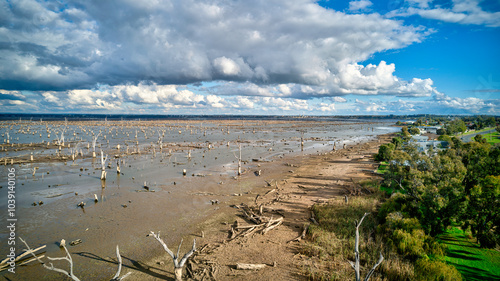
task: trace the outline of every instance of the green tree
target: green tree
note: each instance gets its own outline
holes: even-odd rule
[[[474,142],[475,141],[479,143],[487,143],[487,141],[482,135],[478,134],[479,135],[474,136],[473,140],[474,138]]]
[[[392,143],[394,144],[395,148],[395,149],[399,149],[401,148],[403,144],[403,140],[399,137],[394,137],[391,142]]]
[[[471,190],[469,206],[467,213],[469,219],[467,222],[470,224],[473,235],[477,237],[478,241],[482,247],[492,248],[500,243],[500,176],[487,176],[477,185]]]
[[[378,154],[376,155],[375,156],[375,160],[380,161],[388,161],[392,159],[392,154],[395,148],[395,145],[392,143],[386,143],[388,144],[384,144],[380,145]]]
[[[446,135],[440,135],[438,138],[438,140],[443,141],[445,141],[451,144],[452,142],[452,138],[450,136]]]
[[[440,128],[436,130],[436,133],[439,135],[446,135],[446,129],[442,128]]]
[[[453,135],[459,133],[463,133],[465,132],[467,128],[464,121],[458,118],[456,118],[447,124],[446,129],[448,135]]]
[[[410,134],[408,130],[408,127],[404,126],[403,126],[401,130],[402,132],[403,138],[407,138],[410,137]]]
[[[416,135],[420,134],[420,130],[419,129],[415,127],[411,127],[409,130],[409,133],[413,135]]]
[[[494,127],[496,126],[496,122],[495,117],[491,116],[487,118],[485,122],[486,126],[490,127]]]
[[[393,160],[391,161],[387,172],[384,176],[384,184],[394,189],[398,189],[407,195],[407,200],[404,206],[405,212],[418,219],[427,233],[434,235],[443,231],[459,216],[464,208],[465,195],[462,183],[466,173],[466,170],[460,158],[454,150],[447,150],[431,157],[421,153],[416,152],[416,150],[405,147],[405,150],[395,150],[392,155]]]

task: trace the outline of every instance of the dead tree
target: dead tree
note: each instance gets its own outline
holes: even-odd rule
[[[93,131],[92,133],[93,135],[92,140],[93,156],[94,159],[96,157],[95,148],[98,138],[101,133],[100,131],[99,134],[96,136],[95,137]]]
[[[69,272],[65,270],[58,268],[54,267],[53,263],[50,262],[49,265],[42,261],[41,258],[34,254],[34,250],[30,249],[29,245],[21,238],[18,239],[25,244],[27,253],[31,253],[32,256],[42,264],[44,268],[54,271],[59,272],[64,274],[70,278],[75,281],[81,281],[78,277],[74,275],[73,270],[73,261],[71,256],[64,243],[60,245],[64,248],[66,253],[66,257],[60,257],[54,258],[48,257],[46,258],[52,261],[61,260],[66,260],[70,264],[70,268]],[[116,252],[117,258],[119,263],[117,272],[111,281],[119,281],[124,279],[132,273],[130,272],[121,277],[120,277],[122,265],[122,261],[118,246],[118,244],[116,248]]]
[[[179,253],[182,243],[182,238],[180,243],[176,255],[168,248],[166,244],[160,237],[160,233],[156,234],[155,233],[151,231],[149,235],[147,236],[153,236],[163,247],[166,252],[170,255],[173,260],[174,266],[174,270],[175,280],[178,281],[182,281],[182,269],[186,262],[188,258],[192,255],[193,255],[196,250],[196,241],[194,238],[192,249],[187,253],[186,253],[179,262]]]
[[[66,129],[66,128],[61,130],[61,135],[59,136],[60,135],[56,133],[57,143],[58,146],[64,146],[64,142],[65,138],[64,137],[64,133]]]
[[[238,170],[237,174],[239,177],[242,173],[241,168],[242,164],[241,166],[242,162],[241,157],[241,144],[239,144],[239,157],[238,157],[235,155],[234,154],[235,157],[238,161]]]
[[[350,265],[351,265],[355,272],[356,281],[360,281],[361,280],[360,273],[360,266],[359,245],[359,228],[361,225],[364,219],[369,213],[365,213],[359,222],[356,219],[355,224],[356,229],[355,244],[355,262],[349,261]],[[368,273],[365,278],[364,281],[368,281],[371,276],[375,270],[382,262],[384,258],[383,257],[381,252],[380,255],[379,259],[376,263]]]
[[[105,171],[106,165],[106,161],[108,156],[107,154],[105,158],[104,155],[101,149],[101,180],[106,180],[106,176],[107,172]]]
[[[72,156],[73,166],[75,163],[74,164],[75,160],[75,159],[78,155],[78,149],[79,143],[77,143],[75,147],[71,148],[70,147],[71,158]]]

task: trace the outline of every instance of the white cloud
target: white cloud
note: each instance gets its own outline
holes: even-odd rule
[[[451,8],[442,8],[439,4],[429,5],[432,1],[420,0],[411,0],[410,3],[415,4],[407,8],[403,8],[396,11],[393,11],[388,14],[389,17],[396,16],[405,16],[418,15],[424,18],[437,20],[454,23],[465,24],[483,25],[491,27],[500,27],[500,12],[492,12],[484,11],[480,6],[481,1],[475,0],[456,0],[452,1]]]
[[[406,0],[406,2],[408,2],[412,4],[416,4],[418,7],[423,8],[427,8],[429,7],[429,3],[433,2],[433,0]]]
[[[335,77],[346,67],[365,60],[378,52],[402,48],[422,40],[427,34],[425,30],[411,26],[405,26],[402,22],[388,19],[378,14],[348,14],[324,8],[311,0],[242,1],[232,2],[216,0],[209,3],[191,0],[117,1],[82,1],[77,4],[65,3],[34,2],[32,6],[15,3],[2,9],[1,18],[13,27],[0,29],[0,35],[11,42],[0,54],[7,61],[0,66],[0,88],[12,87],[9,81],[33,81],[22,84],[29,90],[58,90],[91,89],[99,85],[136,85],[143,80],[161,85],[223,80],[237,83],[246,82],[273,87],[277,85],[307,85],[334,89]],[[147,103],[156,103],[155,97],[148,99],[135,92],[136,97]],[[369,7],[370,1],[356,1],[352,7]],[[31,20],[37,14],[43,25],[36,24]]]
[[[228,76],[234,75],[233,76],[240,74],[240,67],[232,60],[223,56],[224,57],[215,58],[213,64],[217,71],[222,74]]]
[[[351,89],[374,90],[390,88],[397,82],[397,78],[392,75],[395,70],[395,64],[390,64],[388,65],[382,60],[378,66],[370,64],[366,66],[355,64],[348,64],[342,68],[339,74],[339,85],[346,90]]]
[[[323,112],[330,112],[335,111],[335,105],[333,102],[332,104],[320,103],[319,110]]]
[[[442,107],[460,111],[465,112],[476,114],[498,114],[500,107],[500,100],[489,100],[489,101],[474,97],[461,98],[455,97],[450,97],[441,93],[439,93],[434,96],[434,102],[438,105]]]
[[[353,1],[349,2],[349,10],[352,11],[360,11],[364,10],[368,7],[373,5],[374,4],[370,1],[366,0],[360,0],[356,1]]]
[[[342,97],[341,97],[333,97],[333,99],[334,101],[340,103],[344,103],[348,101],[344,98]]]

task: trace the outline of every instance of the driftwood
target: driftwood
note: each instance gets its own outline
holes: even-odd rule
[[[236,269],[241,270],[257,270],[265,268],[268,265],[264,264],[253,264],[237,263],[236,265]]]
[[[160,237],[160,233],[156,234],[155,233],[151,231],[149,235],[147,236],[152,236],[162,245],[164,249],[171,257],[173,261],[175,269],[174,270],[175,280],[178,281],[182,281],[182,269],[184,266],[188,258],[192,255],[193,255],[196,250],[196,240],[193,241],[193,245],[191,250],[187,253],[179,260],[179,254],[182,243],[182,239],[181,238],[181,243],[179,245],[178,250],[176,255],[168,248],[166,244]]]
[[[264,235],[269,231],[277,227],[283,223],[283,216],[276,219],[262,215],[263,211],[263,206],[261,205],[259,209],[259,214],[257,214],[248,206],[243,204],[236,207],[242,212],[241,216],[248,221],[254,223],[249,225],[240,225],[236,222],[232,226],[230,232],[231,234],[229,238],[230,241],[235,239],[239,237],[246,237],[255,233],[259,232]]]
[[[26,261],[27,257],[26,256],[30,255],[39,251],[47,247],[45,246],[47,245],[43,245],[33,250],[28,250],[21,254],[16,257],[15,258],[13,262],[16,263],[20,262],[19,266],[20,265],[26,264],[36,259],[32,258]],[[6,258],[0,262],[0,272],[10,268],[10,261],[9,263],[10,258]],[[35,254],[41,256],[38,257],[43,259],[44,255],[40,255],[41,253]]]
[[[306,224],[305,226],[304,224],[303,230],[300,236],[297,237],[287,242],[287,243],[294,242],[299,242],[303,239],[305,238],[307,231],[310,225],[311,224]]]
[[[66,260],[70,264],[70,268],[69,272],[65,270],[58,268],[54,267],[53,262],[48,265],[41,260],[44,256],[36,256],[34,252],[38,249],[46,246],[43,246],[34,250],[31,250],[28,244],[21,238],[19,238],[25,245],[27,249],[26,253],[30,254],[43,265],[46,269],[62,273],[70,278],[75,281],[79,281],[80,279],[74,275],[73,270],[73,261],[71,256],[65,245],[62,245],[66,253],[66,257],[61,257],[55,258],[48,257],[46,258],[52,261],[61,260]],[[121,277],[118,276],[121,274],[122,260],[119,252],[119,248],[117,244],[116,251],[117,256],[119,265],[116,275],[110,280],[114,281],[118,281],[122,280],[131,274],[130,272]]]

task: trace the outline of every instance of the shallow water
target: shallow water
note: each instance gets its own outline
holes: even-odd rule
[[[251,164],[252,160],[270,161],[274,158],[287,154],[301,152],[300,139],[304,138],[304,153],[332,150],[334,141],[337,149],[341,149],[343,144],[352,144],[374,136],[400,130],[383,123],[373,123],[305,122],[237,121],[222,124],[212,121],[170,121],[145,123],[121,121],[102,126],[88,122],[69,122],[66,126],[61,122],[39,122],[29,123],[5,122],[1,125],[4,139],[8,130],[11,143],[22,144],[56,142],[64,128],[65,141],[62,150],[33,148],[35,150],[1,151],[0,157],[9,159],[33,154],[35,158],[43,155],[54,157],[59,154],[69,158],[64,162],[15,164],[18,183],[18,206],[26,207],[33,202],[43,201],[45,204],[74,195],[74,192],[86,193],[99,191],[102,187],[100,179],[100,150],[108,155],[106,186],[126,187],[132,190],[141,189],[145,181],[148,186],[159,189],[160,185],[183,182],[182,170],[186,170],[188,176],[204,176],[212,174],[236,175],[237,167],[238,145],[241,144],[242,160]],[[100,134],[95,147],[96,158],[92,158],[92,132],[96,135]],[[71,161],[72,148],[85,156],[77,155],[75,161]],[[6,208],[6,200],[0,200],[0,208]],[[118,175],[115,170],[119,162],[122,174]],[[6,172],[2,171],[2,183],[6,183]],[[161,150],[158,141],[161,137],[162,143]],[[34,177],[32,174],[35,167],[37,168]],[[120,150],[115,149],[120,144]],[[126,153],[138,152],[132,155]]]
[[[370,123],[333,121],[287,122],[267,120],[236,121],[220,120],[166,120],[146,122],[132,121],[96,122],[30,122],[6,121],[0,122],[1,137],[6,140],[8,131],[10,144],[4,144],[0,153],[2,166],[5,159],[20,157],[27,159],[32,152],[36,161],[0,167],[1,184],[0,209],[7,210],[7,168],[12,167],[16,168],[16,210],[21,234],[35,244],[51,243],[53,248],[57,239],[82,236],[82,225],[96,225],[104,231],[120,236],[117,241],[127,241],[139,233],[137,229],[125,231],[119,235],[108,225],[99,226],[96,217],[107,217],[112,224],[154,226],[157,222],[151,217],[137,224],[130,219],[137,220],[158,209],[169,206],[169,211],[163,213],[161,222],[174,228],[172,237],[181,234],[180,226],[187,221],[203,217],[210,209],[210,198],[226,201],[233,200],[227,195],[248,193],[253,187],[236,180],[239,150],[241,144],[242,168],[250,173],[259,169],[258,165],[295,155],[331,151],[335,142],[337,150],[342,149],[343,144],[350,145],[361,142],[378,135],[399,131],[397,127],[390,127],[394,122],[374,122]],[[104,182],[100,180],[101,168],[99,152],[96,158],[92,158],[92,131],[96,135],[100,133],[95,150],[109,155],[106,164],[107,178]],[[51,144],[50,149],[45,148],[47,142],[54,143],[61,134],[65,127],[65,141],[60,151],[56,145]],[[73,162],[70,155],[75,146],[84,156],[78,155]],[[102,234],[93,234],[88,236],[87,241],[99,240]],[[5,241],[9,234],[4,228],[0,233],[0,240]],[[69,158],[64,161],[51,161],[59,154]],[[7,212],[1,211],[0,219],[6,222]],[[6,251],[7,243],[1,243],[2,257]],[[77,208],[79,201],[86,204],[85,209]],[[116,164],[120,162],[121,174],[116,173]],[[43,201],[43,206],[32,206],[33,202]],[[18,143],[27,145],[15,152]],[[143,189],[144,182],[154,194]],[[44,144],[25,149],[28,144],[39,144]],[[94,203],[94,193],[98,198],[100,203]],[[305,144],[301,152],[301,137]],[[123,214],[136,210],[127,217]],[[32,170],[37,167],[34,177]],[[124,204],[130,205],[126,210]],[[96,255],[99,250],[93,249]],[[182,175],[185,168],[186,176]]]

